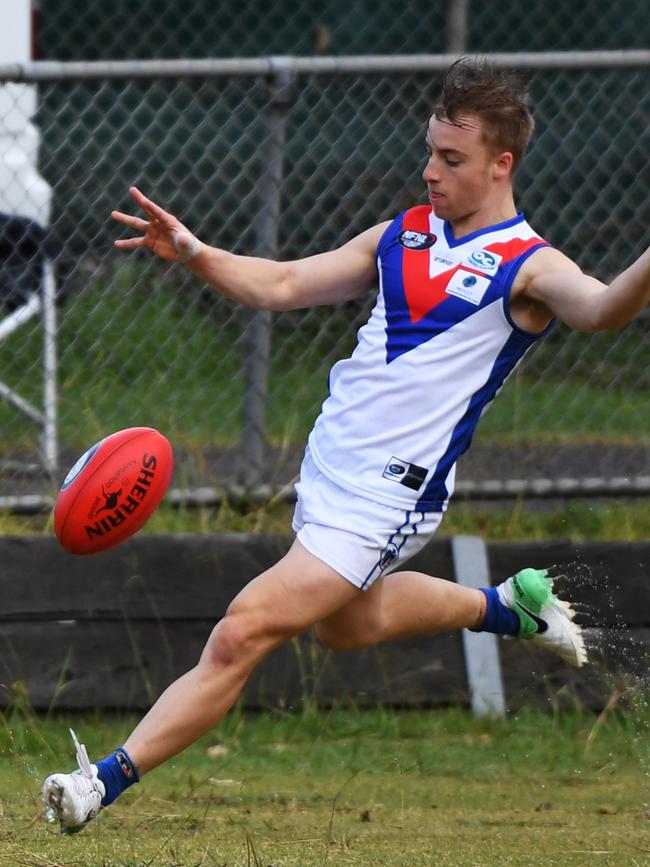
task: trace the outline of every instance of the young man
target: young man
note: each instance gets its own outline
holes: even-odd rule
[[[147,248],[165,260],[181,262],[227,297],[257,309],[286,310],[346,301],[379,285],[378,299],[351,357],[336,364],[330,376],[330,392],[310,437],[301,471],[294,522],[297,537],[285,558],[243,588],[211,635],[197,665],[168,688],[120,748],[95,766],[77,743],[78,772],[49,776],[42,795],[66,832],[77,831],[140,776],[179,752],[215,726],[235,701],[254,666],[274,648],[312,625],[326,646],[337,650],[366,647],[387,639],[466,627],[530,639],[579,667],[587,658],[570,606],[556,597],[546,572],[528,568],[495,588],[478,591],[412,571],[386,572],[418,549],[437,528],[453,488],[456,459],[468,448],[479,417],[527,349],[546,333],[554,317],[583,332],[623,327],[650,301],[650,250],[608,286],[582,273],[578,266],[538,237],[515,208],[511,179],[534,130],[525,95],[515,76],[463,60],[450,68],[426,133],[428,159],[423,174],[430,202],[365,231],[335,251],[284,263],[235,255],[199,242],[185,226],[132,187],[131,194],[147,216],[146,220],[114,211],[113,217],[139,234],[115,243],[122,250]]]

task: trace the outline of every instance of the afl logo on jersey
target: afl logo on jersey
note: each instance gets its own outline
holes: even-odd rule
[[[400,232],[398,236],[398,240],[401,245],[409,249],[416,250],[424,250],[428,249],[434,245],[437,239],[435,235],[427,233],[407,229]]]

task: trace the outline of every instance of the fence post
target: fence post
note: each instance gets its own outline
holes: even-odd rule
[[[489,633],[478,633],[463,629],[462,636],[472,711],[477,716],[493,715],[499,717],[505,716],[505,697],[496,636]],[[452,537],[451,542],[455,576],[458,584],[476,589],[489,585],[489,564],[486,546],[483,540],[478,537],[460,535]]]
[[[58,468],[57,407],[57,360],[56,341],[57,335],[56,312],[56,278],[53,264],[43,252],[43,328],[44,334],[43,357],[44,383],[43,406],[43,428],[42,441],[44,467],[51,475],[55,474]]]
[[[280,215],[281,191],[288,108],[293,98],[293,81],[295,77],[288,58],[273,58],[274,73],[269,84],[269,99],[262,112],[261,161],[261,174],[258,185],[258,207],[253,221],[255,236],[255,255],[266,258],[276,259],[278,252],[278,227]],[[271,340],[272,315],[271,311],[259,310],[251,314],[244,336],[244,385],[243,420],[240,447],[240,482],[249,489],[260,482],[266,456],[266,418]]]
[[[452,0],[448,7],[447,20],[447,42],[446,49],[447,53],[460,55],[467,51],[469,10],[470,4],[470,0]]]

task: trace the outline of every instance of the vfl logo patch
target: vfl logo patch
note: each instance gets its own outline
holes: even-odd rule
[[[401,245],[409,249],[416,250],[424,250],[428,249],[434,245],[437,239],[436,235],[426,232],[421,232],[409,229],[405,229],[400,232],[398,236],[398,240]]]
[[[413,490],[419,490],[421,487],[428,473],[427,469],[392,456],[382,473],[382,477],[399,483]]]

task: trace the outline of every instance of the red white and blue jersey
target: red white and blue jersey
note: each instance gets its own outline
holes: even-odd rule
[[[529,226],[522,215],[456,239],[448,223],[437,218],[429,205],[402,212],[387,228],[377,247],[378,297],[368,321],[359,331],[357,345],[351,357],[335,364],[330,374],[329,393],[309,438],[309,449],[319,470],[341,486],[371,499],[408,510],[443,511],[454,486],[456,460],[469,448],[479,418],[525,353],[548,329],[535,335],[516,326],[509,311],[510,292],[516,274],[529,255],[546,244]]]

